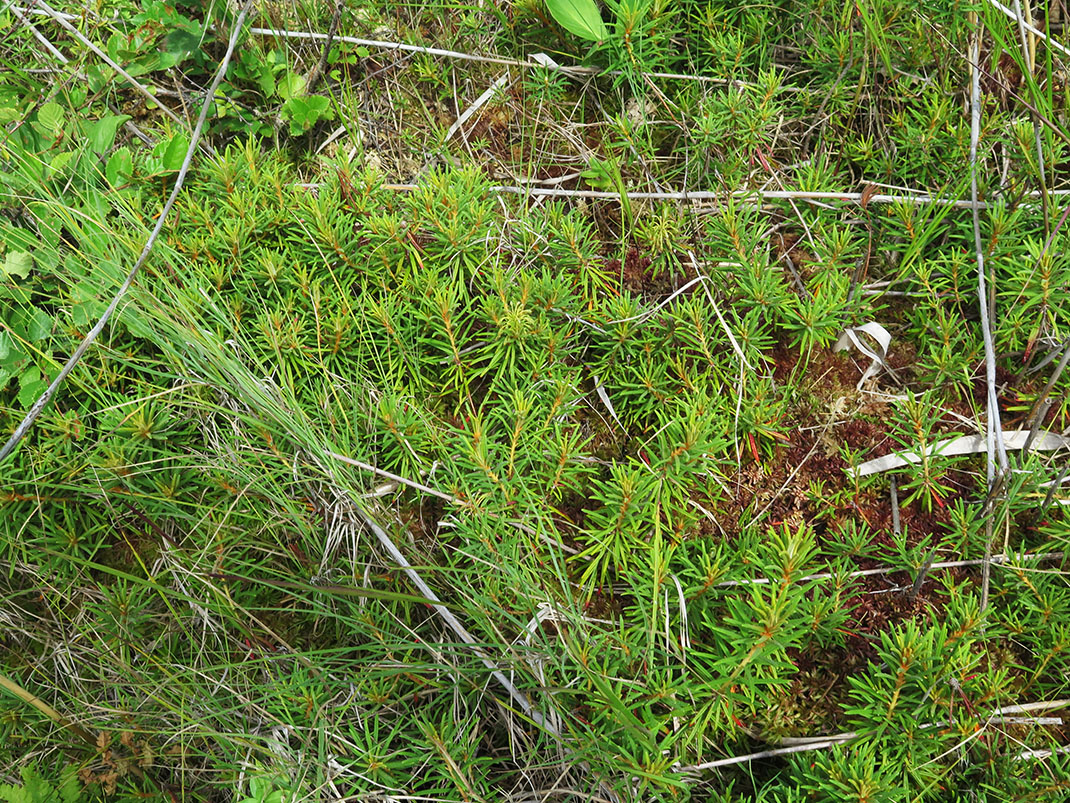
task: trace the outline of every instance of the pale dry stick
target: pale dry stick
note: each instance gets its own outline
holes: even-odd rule
[[[1053,49],[1065,55],[1070,56],[1070,48],[1065,46],[1030,24],[1023,22],[1022,25],[1025,31],[1045,42]],[[1015,14],[1015,11],[995,0],[988,0],[990,5],[1011,19],[1016,21],[1020,18]]]
[[[529,69],[545,69],[576,77],[617,76],[622,75],[622,71],[604,71],[597,68],[557,64],[551,59],[533,60],[527,61],[498,56],[482,56],[459,51],[347,36],[335,36],[334,41],[371,48],[416,53],[460,60],[519,67]],[[651,72],[639,73],[639,77],[689,81],[739,87],[755,87],[759,85],[738,80],[688,74]],[[285,39],[322,40],[327,39],[327,34],[316,32],[292,31],[281,29],[250,27],[250,34]],[[796,93],[815,93],[818,91],[803,87],[790,87],[782,87],[781,91]]]
[[[420,491],[461,507],[466,507],[467,503],[457,497],[452,496],[425,485],[343,455],[328,450],[324,453],[331,458],[360,469],[367,472],[373,473]]]
[[[1013,757],[1013,761],[1048,759],[1056,755],[1062,755],[1070,752],[1070,745],[1064,745],[1064,746],[1052,749],[1030,749],[1024,750]]]
[[[1009,467],[1002,437],[1002,429],[996,391],[995,354],[991,330],[989,293],[986,285],[984,251],[981,236],[978,200],[978,150],[981,116],[980,89],[980,55],[981,33],[976,12],[971,12],[970,17],[975,30],[970,41],[970,104],[971,112],[970,175],[973,229],[977,266],[979,311],[985,354],[987,394],[987,445],[986,468],[988,490],[990,496]],[[982,584],[980,606],[982,611],[987,607],[990,583],[990,563],[992,547],[992,517],[990,511],[986,518],[985,561],[982,566]],[[997,451],[999,468],[997,477]]]
[[[578,172],[574,172],[555,177],[546,179],[517,177],[513,178],[521,184],[542,185],[547,187],[575,180],[581,177],[582,173]]]
[[[1001,716],[1005,714],[1025,714],[1038,711],[1047,711],[1070,706],[1070,699],[1059,699],[1051,701],[1040,701],[1032,703],[1016,704],[1012,704],[1002,707],[994,712],[992,716]]]
[[[500,90],[509,82],[510,74],[506,71],[487,88],[457,119],[448,130],[444,138],[444,143],[449,141],[457,131],[461,129],[470,118],[476,113]]]
[[[347,36],[335,36],[333,41],[372,48],[422,54],[460,60],[509,66],[537,67],[543,65],[511,58],[495,56],[481,56],[463,52],[401,43]],[[264,36],[280,39],[315,40],[321,41],[326,40],[327,34],[316,32],[294,31],[282,29],[251,27],[249,31],[251,35]]]
[[[332,43],[336,35],[340,22],[341,14],[344,8],[345,0],[337,0],[319,60],[306,79],[305,94],[312,95],[326,68]]]
[[[727,336],[732,347],[744,366],[753,373],[757,373],[746,358],[744,353],[722,314],[714,297],[707,284],[703,282],[703,288],[712,306],[719,321]],[[687,253],[693,267],[699,276],[703,277],[697,260],[693,251],[688,250]]]
[[[1043,207],[1045,229],[1050,224],[1044,159],[1041,126],[1038,119],[1038,112],[1034,110],[1031,114],[1036,153],[1038,161],[1038,170]],[[1025,68],[1029,70],[1031,79],[1035,64],[1035,37],[1032,38],[1032,47],[1027,39],[1026,27],[1029,20],[1024,19],[1020,0],[1014,0],[1015,18],[1018,24],[1018,31],[1025,64]]]
[[[1030,447],[1038,434],[1051,404],[1047,397],[1051,392],[1062,373],[1070,362],[1070,336],[1064,340],[1062,354],[1051,376],[1032,407],[1027,421],[1032,420],[1028,436],[1022,451],[1022,461],[1024,462]]]
[[[816,573],[800,577],[797,582],[804,582],[842,577],[846,579],[851,579],[899,573],[908,571],[900,567],[885,567],[863,570],[857,570],[841,576],[831,572]],[[1013,560],[1033,560],[1040,561],[1059,560],[1067,557],[1065,552],[1054,552],[1050,553],[1028,553],[1019,556],[1002,554],[991,557],[991,564],[997,566],[1006,564]],[[983,559],[970,559],[957,561],[935,562],[928,566],[929,572],[945,569],[969,567],[983,565]],[[769,585],[772,581],[768,578],[754,578],[749,579],[724,581],[714,584],[713,588],[725,588],[749,585]]]
[[[1064,717],[1028,717],[1002,716],[998,719],[1000,724],[1025,724],[1037,726],[1052,725],[1061,725],[1064,721]]]
[[[171,192],[138,258],[98,321],[85,337],[49,386],[36,401],[9,439],[0,449],[0,463],[10,454],[26,434],[49,401],[99,335],[132,285],[140,269],[146,261],[182,188],[197,148],[210,106],[214,98],[216,90],[224,77],[246,17],[254,0],[246,0],[236,20],[226,51],[203,103],[199,117],[191,135],[190,143]]]
[[[71,62],[68,58],[28,20],[28,13],[25,9],[19,10],[9,4],[7,8],[12,8],[20,15],[22,23],[29,29],[31,33],[41,44],[61,65],[66,66]],[[147,145],[154,145],[155,141],[150,138],[137,126],[129,120],[123,124],[126,130]],[[85,80],[84,73],[74,71],[71,76],[77,79]],[[57,71],[53,68],[48,68],[42,72],[52,75]],[[113,113],[119,115],[118,111],[112,104],[108,103],[108,107]],[[31,70],[27,72],[37,72]]]
[[[845,732],[839,734],[811,739],[797,739],[795,744],[740,756],[736,756],[693,765],[674,768],[675,772],[681,773],[694,772],[743,763],[748,763],[765,758],[824,749],[847,743],[856,739],[861,735],[857,732]],[[1070,700],[1063,699],[1027,704],[1010,705],[995,710],[989,714],[986,725],[1007,714],[1021,713],[1065,707],[1070,704]],[[932,727],[931,722],[920,726],[922,728]]]
[[[852,732],[838,735],[819,741],[785,747],[775,748],[754,753],[706,762],[700,764],[678,767],[673,770],[678,773],[690,773],[751,762],[762,759],[830,748],[850,741],[857,738],[858,734]]]
[[[91,734],[83,728],[65,717],[49,705],[4,675],[0,673],[0,688],[6,691],[36,709],[61,728],[71,731],[77,737],[91,747],[96,746],[96,741]]]
[[[19,6],[9,3],[3,10],[10,9],[22,15],[29,14],[35,14],[41,16],[48,16],[54,18],[61,18],[70,22],[77,22],[82,20],[83,16],[62,12],[55,12],[51,14],[40,9],[31,7]],[[96,14],[89,14],[95,18],[99,18]]]
[[[1028,43],[1028,52],[1027,56],[1029,69],[1031,73],[1035,71],[1036,65],[1037,35],[1029,33],[1027,37]],[[1027,3],[1024,8],[1024,19],[1023,24],[1029,28],[1035,27],[1031,4]]]
[[[974,201],[927,195],[874,195],[864,198],[864,193],[847,192],[757,190],[740,190],[727,193],[719,191],[628,191],[572,190],[548,187],[496,185],[488,188],[488,192],[544,197],[618,200],[623,197],[632,200],[699,201],[722,201],[729,197],[746,200],[756,198],[764,201],[787,200],[800,200],[816,203],[822,201],[837,201],[860,204],[865,200],[867,204],[892,204],[929,205],[948,206],[960,209],[973,209]],[[402,192],[412,192],[420,187],[416,184],[384,184],[383,189]],[[1070,195],[1070,190],[1053,190],[1048,195],[1055,196]],[[294,185],[303,188],[314,188],[321,185],[312,182]],[[977,201],[977,209],[987,209],[992,205],[988,202]],[[1026,199],[1040,197],[1037,191],[1023,194]]]
[[[551,720],[536,709],[526,695],[512,683],[450,610],[443,605],[434,590],[426,583],[385,531],[369,514],[357,507],[356,512],[397,564],[426,599],[431,600],[431,606],[450,628],[470,649],[508,693],[528,718],[552,736],[560,736],[560,732]]]
[[[185,130],[189,128],[188,122],[183,120],[175,114],[147,89],[143,84],[138,81],[113,60],[102,50],[86,37],[66,19],[42,0],[36,0],[36,4],[52,19],[80,42],[94,53],[118,74],[133,88],[151,102],[157,105],[162,112]],[[214,86],[213,91],[209,98],[214,97]]]
[[[69,61],[64,54],[57,49],[29,20],[27,13],[16,9],[16,13],[20,17],[20,21],[52,56],[56,60],[62,65],[66,65]]]

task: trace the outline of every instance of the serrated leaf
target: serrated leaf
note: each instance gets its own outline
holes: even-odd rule
[[[32,343],[36,343],[51,334],[53,322],[52,317],[42,310],[32,306],[20,306],[14,306],[9,314],[7,321],[10,331],[17,339]]]
[[[30,343],[35,343],[48,337],[51,333],[53,325],[53,318],[47,313],[35,307],[26,315],[26,338]]]
[[[257,82],[262,94],[268,98],[273,97],[276,93],[276,82],[274,76],[271,71],[264,69],[257,78]]]
[[[4,389],[12,377],[19,373],[23,364],[30,358],[18,346],[8,332],[0,330],[0,390]]]
[[[47,388],[47,384],[41,376],[40,370],[35,366],[30,366],[19,378],[19,391],[17,395],[18,402],[25,407],[30,407]]]
[[[72,307],[72,321],[76,327],[82,329],[96,322],[107,306],[99,298],[94,288],[87,282],[83,281],[75,285],[70,292],[70,299]]]
[[[49,102],[42,105],[38,111],[37,116],[37,122],[40,130],[54,137],[58,137],[62,130],[65,119],[65,112],[62,106],[54,102]]]
[[[33,265],[33,259],[30,253],[20,251],[9,251],[6,256],[3,264],[0,264],[0,280],[9,281],[16,278],[25,279],[28,275]]]
[[[287,101],[282,108],[283,115],[289,118],[291,135],[299,136],[308,130],[321,119],[333,119],[333,111],[329,109],[330,102],[328,98],[321,96],[310,96],[306,97],[294,97]]]
[[[106,163],[105,174],[109,185],[114,188],[124,185],[133,174],[133,159],[129,148],[122,146],[113,152]]]
[[[77,152],[71,151],[63,151],[55,155],[50,162],[50,169],[56,173],[62,172],[68,165],[73,160],[78,156]]]
[[[601,41],[609,38],[609,33],[593,0],[547,0],[547,7],[553,17],[563,28],[577,36],[593,41]]]

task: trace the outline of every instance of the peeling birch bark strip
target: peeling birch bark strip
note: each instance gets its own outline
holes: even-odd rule
[[[825,749],[853,741],[864,735],[857,732],[846,732],[838,734],[810,738],[786,737],[779,742],[783,746],[758,752],[715,760],[695,765],[676,767],[674,771],[680,773],[698,772],[705,770],[751,762],[766,758]],[[1070,706],[1070,699],[1058,700],[1007,706],[996,709],[987,716],[986,724],[1000,721],[1004,715],[1034,711],[1055,709]],[[1025,751],[1017,755],[1016,760],[1023,758],[1041,758],[1050,756],[1053,751]],[[1061,753],[1070,750],[1070,746],[1055,749]],[[933,723],[921,724],[921,728],[933,727]]]
[[[1049,561],[1063,559],[1067,554],[1063,552],[1051,552],[1017,555],[996,555],[991,558],[992,565],[1008,565],[1013,560],[1030,561]],[[904,567],[885,567],[855,571],[843,576],[847,579],[885,575],[909,571]],[[957,560],[956,561],[934,562],[929,567],[929,572],[952,568],[962,568],[983,565],[984,559]],[[771,583],[770,578],[754,578],[750,579],[722,581],[711,587],[718,588],[726,588],[749,585],[766,585]],[[796,582],[808,582],[814,580],[833,579],[836,575],[830,571],[803,576]]]
[[[920,462],[924,456],[954,456],[987,453],[986,437],[978,435],[968,435],[943,440],[933,444],[920,452],[896,452],[865,462],[853,468],[854,475],[861,477],[899,468]],[[1052,451],[1064,448],[1070,448],[1070,438],[1047,431],[1039,431],[1030,445],[1030,449]],[[1019,450],[1025,446],[1030,436],[1030,430],[1010,430],[1002,432],[1006,450]]]

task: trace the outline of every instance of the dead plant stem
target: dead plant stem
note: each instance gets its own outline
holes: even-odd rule
[[[174,185],[138,258],[98,321],[81,342],[67,362],[48,387],[37,400],[0,450],[0,463],[10,454],[28,432],[44,408],[101,333],[129,289],[151,252],[184,183],[200,140],[209,109],[214,100],[216,91],[225,75],[246,17],[254,0],[246,0],[235,21],[226,51],[211,85],[206,93],[197,122],[191,134],[190,143],[180,169],[174,180]],[[66,21],[56,17],[57,21],[75,31]],[[41,3],[42,8],[49,8],[46,4]]]

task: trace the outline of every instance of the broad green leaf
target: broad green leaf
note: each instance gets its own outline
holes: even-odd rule
[[[114,75],[113,71],[105,65],[93,64],[86,67],[86,84],[90,90],[95,93],[100,91],[103,87],[109,84]]]
[[[593,0],[547,0],[547,7],[554,19],[564,28],[575,35],[593,41],[601,41],[609,38],[609,33],[601,17],[599,10]]]
[[[270,70],[264,69],[260,73],[257,79],[258,85],[263,95],[268,98],[273,97],[276,93],[276,82],[274,76]]]
[[[42,310],[32,306],[26,315],[25,327],[26,329],[25,333],[27,341],[35,343],[47,337],[51,334],[53,323],[53,318],[47,313]]]
[[[82,281],[70,289],[70,300],[72,307],[72,321],[76,327],[82,329],[95,323],[106,308],[106,304],[100,300],[94,287],[87,281]]]
[[[128,115],[108,115],[96,121],[82,124],[83,132],[86,137],[91,151],[98,155],[102,155],[108,152],[113,145],[118,127],[132,118]]]
[[[285,100],[289,100],[300,95],[304,90],[307,83],[303,76],[293,72],[289,72],[277,82],[277,91],[279,96]]]
[[[17,278],[24,279],[28,276],[33,264],[33,260],[31,254],[21,251],[9,251],[4,261],[0,266],[0,280],[8,281]]]
[[[63,151],[54,155],[49,164],[51,170],[55,173],[61,172],[77,157],[78,153],[74,151]]]
[[[18,401],[23,407],[30,407],[47,388],[47,384],[41,376],[40,370],[35,366],[30,366],[19,376],[19,384],[20,388],[17,397]]]
[[[65,112],[62,106],[54,102],[49,102],[42,105],[38,111],[37,116],[37,122],[38,128],[41,132],[54,138],[58,137],[62,130],[65,118]]]
[[[0,329],[0,390],[4,389],[12,377],[20,373],[22,365],[30,358],[21,350],[8,332]]]
[[[249,780],[250,792],[254,798],[260,799],[267,795],[271,790],[272,784],[261,777],[254,777]]]
[[[141,55],[134,61],[127,61],[125,68],[126,72],[131,76],[136,77],[154,72],[163,68],[163,56],[159,53],[149,53]]]
[[[183,60],[200,48],[201,37],[191,31],[180,29],[175,29],[164,38],[164,49],[171,57],[172,65]]]
[[[285,103],[282,110],[284,115],[289,118],[291,135],[298,136],[305,132],[321,119],[332,119],[333,111],[329,108],[330,102],[328,98],[321,96],[293,97]]]
[[[161,163],[164,170],[172,172],[178,171],[181,167],[189,146],[189,140],[183,133],[176,133],[167,144],[161,156]]]
[[[19,305],[12,308],[7,320],[11,332],[17,339],[35,343],[45,338],[51,333],[53,322],[52,317],[42,310],[32,306],[23,306]]]
[[[116,188],[126,184],[133,173],[133,161],[131,152],[125,145],[113,151],[106,164],[105,175],[110,186]]]

